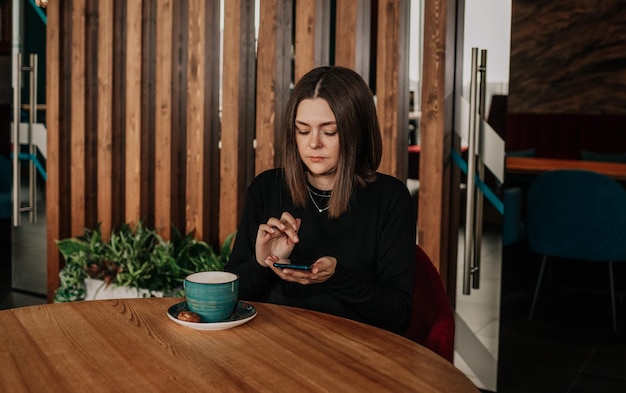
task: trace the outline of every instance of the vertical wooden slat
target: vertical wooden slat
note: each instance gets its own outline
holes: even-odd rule
[[[219,237],[220,169],[220,162],[221,156],[219,146],[221,134],[220,107],[221,73],[222,59],[219,55],[221,46],[221,0],[211,0],[207,2],[205,24],[205,31],[206,39],[204,48],[206,84],[204,101],[205,127],[204,150],[204,180],[203,185],[204,207],[203,212],[204,230],[203,239],[219,250],[220,242]]]
[[[315,67],[328,64],[329,58],[329,51],[328,47],[330,42],[329,36],[330,24],[329,20],[330,16],[330,4],[329,0],[297,0],[295,14],[295,40],[294,81],[297,82],[306,73]]]
[[[357,11],[360,2],[345,0],[337,0],[336,13],[336,20],[340,23],[336,23],[335,46],[335,65],[342,66],[354,69],[356,62],[356,56],[357,28]]]
[[[60,238],[59,215],[60,206],[59,199],[60,192],[59,187],[59,100],[58,100],[60,89],[59,83],[60,79],[59,58],[60,44],[60,2],[52,2],[47,9],[47,15],[48,21],[46,29],[46,93],[47,111],[46,116],[47,138],[47,152],[46,169],[47,173],[46,192],[46,222],[47,272],[47,298],[50,303],[53,299],[54,292],[59,286],[60,255],[56,245],[55,240]]]
[[[239,132],[240,122],[238,105],[239,101],[239,81],[241,65],[240,52],[240,39],[235,40],[231,37],[240,37],[241,13],[241,0],[233,0],[224,3],[224,36],[232,38],[224,42],[223,91],[222,99],[223,105],[221,150],[220,225],[220,239],[224,238],[231,229],[237,227],[237,203],[238,193],[242,191],[238,189],[237,175],[240,170],[237,151],[239,142]]]
[[[73,207],[71,195],[72,189],[71,167],[72,163],[71,113],[72,101],[72,49],[72,6],[63,6],[60,11],[60,24],[59,69],[59,90],[58,101],[59,115],[58,142],[59,148],[57,156],[58,160],[59,176],[57,180],[59,184],[59,238],[71,236],[72,212]]]
[[[126,124],[125,153],[126,174],[125,191],[125,218],[126,222],[132,225],[140,220],[141,174],[141,73],[142,59],[141,55],[142,33],[142,0],[135,0],[126,2],[127,9],[126,22],[127,29],[126,44],[126,87],[125,91],[126,99]]]
[[[398,55],[398,59],[397,63],[392,65],[395,73],[388,69],[388,73],[394,74],[397,79],[398,90],[396,94],[397,96],[398,104],[395,109],[397,125],[397,133],[389,143],[395,146],[397,167],[396,176],[405,182],[408,176],[408,155],[409,133],[410,94],[409,89],[409,54],[410,50],[409,41],[409,37],[410,7],[409,0],[399,0],[397,18],[397,36],[395,40],[395,44]]]
[[[85,50],[84,54],[85,62],[85,94],[84,98],[85,116],[84,152],[85,160],[84,166],[85,170],[85,202],[84,227],[94,228],[98,222],[97,200],[98,186],[97,168],[99,164],[97,159],[98,145],[98,136],[97,132],[98,124],[98,104],[97,100],[99,87],[98,82],[98,30],[99,26],[98,13],[98,2],[91,0],[87,0],[85,11]]]
[[[237,178],[239,191],[237,201],[237,223],[245,202],[245,190],[254,178],[255,149],[254,151],[255,113],[254,107],[256,102],[255,93],[257,59],[256,58],[254,14],[255,16],[255,2],[245,1],[241,3],[240,19],[240,40],[239,56],[241,60],[239,91],[240,100],[239,111],[240,123],[238,141],[239,163],[240,167]],[[235,225],[230,232],[236,229]]]
[[[280,157],[282,153],[279,138],[282,138],[280,131],[283,126],[283,121],[286,111],[286,104],[290,95],[293,82],[293,35],[292,31],[293,23],[293,2],[290,0],[280,0],[277,16],[277,32],[276,36],[277,42],[276,48],[277,52],[276,66],[275,93],[276,103],[274,112],[277,134],[274,139],[277,141],[276,146],[276,157]],[[275,163],[280,165],[277,159]]]
[[[264,16],[260,21],[259,31],[257,61],[256,132],[256,157],[255,170],[258,174],[279,164],[278,160],[280,156],[280,129],[283,125],[285,107],[289,94],[289,85],[291,81],[291,30],[292,26],[291,17],[293,8],[291,0],[273,0],[261,2],[260,15]]]
[[[171,222],[181,231],[186,231],[186,221],[185,217],[186,205],[186,157],[187,101],[188,43],[188,29],[189,9],[187,1],[174,1],[172,5],[173,9],[172,46],[171,54],[172,58],[172,112],[171,162],[172,164],[171,189],[175,190],[171,195]]]
[[[224,36],[230,38],[224,42],[223,102],[221,167],[220,206],[220,241],[224,240],[229,234],[236,230],[245,197],[245,190],[254,173],[252,166],[254,163],[252,145],[254,130],[254,93],[255,81],[254,72],[255,66],[253,24],[254,7],[251,2],[229,1],[224,4]]]
[[[454,298],[455,290],[455,281],[448,276],[448,268],[455,266],[458,237],[458,214],[451,214],[452,209],[458,210],[458,206],[451,206],[454,201],[458,202],[458,191],[459,177],[453,174],[459,170],[452,170],[449,158],[451,147],[456,143],[452,124],[452,111],[445,111],[446,105],[452,104],[445,99],[453,90],[455,49],[454,42],[456,29],[454,24],[457,2],[453,0],[426,0],[424,10],[424,28],[423,37],[422,96],[420,128],[421,139],[419,207],[417,227],[419,242],[438,267],[450,297]],[[456,219],[455,230],[450,230],[452,224]]]
[[[111,208],[112,204],[112,165],[113,157],[111,148],[112,144],[112,81],[113,75],[112,62],[113,56],[112,52],[113,42],[113,0],[101,0],[98,4],[99,23],[98,36],[98,116],[97,134],[98,142],[97,152],[98,170],[97,176],[98,182],[98,201],[97,212],[98,219],[101,223],[101,228],[104,239],[108,239],[112,226]]]
[[[336,4],[336,13],[335,54],[335,65],[347,67],[356,70],[366,81],[369,79],[370,65],[371,13],[371,0],[365,0],[355,1],[349,0],[338,0]]]
[[[206,3],[201,0],[189,0],[189,20],[188,25],[189,39],[187,93],[187,144],[186,149],[187,153],[186,172],[187,177],[186,214],[186,231],[195,230],[198,237],[202,237],[203,233],[203,176],[204,116],[203,112],[204,106],[205,83],[204,64],[204,47],[206,38],[204,34],[204,25],[206,13]]]
[[[126,72],[126,46],[127,25],[126,21],[127,7],[126,2],[115,0],[113,10],[113,52],[112,56],[113,78],[112,135],[112,142],[111,147],[113,159],[112,166],[112,202],[111,209],[112,225],[117,228],[126,221],[125,204],[126,195],[125,190],[126,179],[125,164],[126,153],[125,149],[126,127]]]
[[[140,129],[141,139],[141,145],[140,192],[140,218],[146,226],[154,228],[154,201],[155,147],[155,139],[156,101],[155,102],[156,88],[155,84],[156,76],[156,0],[148,0],[143,2],[142,10],[141,57],[141,123]]]
[[[71,144],[71,198],[72,208],[71,231],[73,235],[82,235],[85,224],[85,52],[85,0],[73,0],[72,5],[72,26],[71,49],[72,56],[71,67],[72,82],[71,91],[71,118],[70,122]]]
[[[171,115],[172,97],[172,58],[171,54],[172,42],[173,9],[171,0],[157,0],[156,63],[156,94],[155,101],[156,105],[155,138],[155,226],[165,238],[170,238],[171,208],[171,195],[173,191],[171,183],[171,151],[172,119]]]
[[[296,7],[295,44],[294,79],[295,84],[307,72],[315,66],[315,44],[316,0],[297,0]]]
[[[377,107],[383,141],[383,155],[379,171],[398,177],[403,180],[407,177],[408,143],[408,110],[409,98],[407,84],[408,86],[408,58],[401,56],[408,51],[408,46],[402,44],[408,42],[406,34],[400,35],[406,28],[408,9],[408,4],[406,0],[380,0],[378,10],[378,32],[376,80]]]

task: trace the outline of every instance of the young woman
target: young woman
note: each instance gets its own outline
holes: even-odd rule
[[[283,157],[282,168],[269,170],[257,176],[248,189],[247,198],[231,257],[226,269],[240,275],[240,298],[312,309],[360,321],[402,334],[410,319],[416,236],[412,199],[404,183],[396,178],[377,172],[382,153],[382,142],[373,95],[365,82],[355,71],[340,67],[320,67],[309,71],[296,85],[287,105],[282,148]],[[273,264],[290,262],[310,266],[310,270],[277,267]]]

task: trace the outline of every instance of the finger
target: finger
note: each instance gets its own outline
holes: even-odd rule
[[[268,223],[269,224],[261,224],[259,225],[258,234],[262,234],[260,235],[267,234],[272,234],[276,232],[277,227]]]
[[[283,212],[281,216],[281,221],[291,226],[294,231],[298,231],[299,227],[299,223],[300,219],[297,219],[292,216],[289,212]]]
[[[303,279],[299,277],[292,275],[289,271],[285,271],[289,269],[282,269],[281,273],[279,275],[282,280],[289,282],[297,283],[305,285],[307,284],[306,280]]]
[[[299,242],[299,239],[297,235],[297,230],[299,226],[296,221],[289,213],[283,213],[281,216],[281,220],[274,218],[270,218],[266,224],[281,232],[288,236],[291,241],[295,243]]]
[[[310,281],[314,275],[309,271],[300,270],[296,269],[286,268],[282,269],[284,277],[290,281],[294,281],[302,283]]]
[[[273,217],[272,216],[269,220],[268,218],[267,224],[263,224],[261,225],[266,225],[270,228],[272,229],[272,233],[275,233],[276,229],[277,230],[281,232],[285,232],[288,228],[289,230],[289,225],[277,218]]]
[[[270,265],[276,262],[278,262],[279,258],[278,257],[273,255],[270,255],[266,257],[265,260],[268,265]]]

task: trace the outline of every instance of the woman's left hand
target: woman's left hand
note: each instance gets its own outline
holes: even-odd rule
[[[282,279],[286,281],[298,283],[304,285],[322,283],[328,280],[334,274],[337,262],[336,258],[328,256],[322,257],[315,261],[312,265],[311,270],[304,270],[274,267],[272,263],[284,263],[289,261],[287,260],[281,260],[276,256],[268,256],[265,260],[266,264]]]

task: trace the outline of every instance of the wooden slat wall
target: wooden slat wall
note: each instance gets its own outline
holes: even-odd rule
[[[257,64],[257,91],[264,91],[268,94],[256,94],[256,150],[255,175],[279,165],[280,149],[279,141],[280,135],[279,131],[285,111],[284,104],[288,100],[290,82],[292,81],[291,50],[292,38],[291,40],[293,4],[291,0],[267,0],[261,2],[259,14],[264,16],[259,21],[259,30]]]
[[[70,166],[71,184],[71,192],[70,196],[72,209],[71,226],[72,233],[79,233],[85,225],[85,107],[85,31],[85,0],[73,0],[72,4],[71,19],[71,86],[71,106],[70,137],[71,149],[70,154],[71,162]]]
[[[139,217],[145,217],[145,220],[153,224],[155,219],[154,215],[155,207],[154,203],[155,171],[155,139],[156,103],[155,99],[156,91],[155,87],[156,71],[156,1],[143,1],[142,5],[141,26],[142,31],[141,38],[141,80],[140,85],[141,97],[140,110],[141,114],[140,133],[140,162],[139,175],[141,183],[141,190],[139,202]]]
[[[156,84],[155,101],[157,105],[155,127],[155,190],[154,194],[155,216],[155,228],[159,228],[161,235],[166,238],[170,238],[171,208],[171,185],[172,157],[170,153],[172,145],[171,141],[172,133],[172,70],[173,64],[172,55],[173,7],[172,0],[158,0],[156,6],[157,29],[156,46],[156,79],[161,82]]]
[[[126,1],[126,37],[125,44],[126,50],[125,65],[126,69],[125,88],[126,121],[124,146],[125,150],[125,221],[129,223],[136,223],[138,218],[141,218],[141,210],[140,200],[142,187],[141,180],[142,151],[141,134],[141,97],[142,59],[142,4],[141,0]],[[79,229],[73,226],[73,231]]]
[[[98,110],[97,119],[97,177],[98,181],[97,194],[97,216],[101,222],[101,227],[104,238],[108,239],[112,226],[112,217],[110,213],[110,207],[112,203],[112,165],[113,157],[111,148],[113,131],[112,126],[113,72],[112,62],[113,56],[113,33],[111,29],[98,29],[98,59],[97,63],[98,81],[97,106]],[[113,1],[99,1],[98,13],[100,26],[113,26]]]
[[[380,167],[380,171],[406,179],[408,170],[408,117],[409,107],[408,74],[408,23],[409,7],[408,0],[378,0],[378,25],[376,89],[378,114],[384,142],[383,149],[383,156]]]
[[[462,61],[455,60],[455,39],[458,39],[455,23],[458,13],[464,9],[464,1],[448,0],[430,0],[425,3],[424,12],[424,56],[422,76],[422,99],[420,128],[421,132],[420,185],[419,196],[418,233],[419,243],[433,260],[437,266],[449,296],[454,303],[456,283],[456,267],[459,219],[459,198],[460,170],[449,161],[451,148],[460,151],[460,139],[455,135],[452,121],[453,111],[452,100],[455,95],[454,90],[461,88],[459,80],[454,87],[455,73],[459,75]]]
[[[369,80],[370,66],[371,15],[371,9],[372,5],[370,0],[362,0],[358,1],[348,0],[338,0],[336,12],[337,20],[342,22],[336,25],[335,46],[335,64],[338,65],[351,68],[358,72],[365,80]]]
[[[329,26],[328,22],[330,11],[330,5],[329,0],[297,0],[295,3],[295,38],[294,81],[298,81],[306,72],[315,67],[328,64],[329,54],[328,41],[323,40],[329,36],[328,32]]]
[[[99,46],[97,11],[99,6],[98,2],[88,1],[85,5],[86,18],[85,35],[85,79],[85,113],[84,122],[85,126],[84,143],[85,167],[85,206],[97,206],[98,202],[98,177],[91,175],[98,172],[98,112],[99,76],[98,57],[97,53]],[[97,213],[96,209],[85,209],[85,222],[91,222],[96,220]]]
[[[46,116],[47,138],[47,161],[46,170],[47,174],[46,191],[46,216],[47,236],[46,240],[47,258],[47,283],[48,299],[52,301],[53,291],[60,285],[58,276],[60,265],[59,254],[56,250],[55,240],[59,238],[61,233],[60,218],[61,211],[60,206],[60,194],[61,190],[60,179],[60,140],[59,136],[60,124],[60,102],[58,98],[61,90],[60,63],[61,28],[60,7],[52,6],[47,10],[47,25],[46,38],[47,42],[46,61],[46,92],[47,112]]]
[[[189,34],[188,38],[187,87],[187,110],[186,183],[186,224],[185,228],[187,232],[195,229],[200,238],[204,236],[203,218],[203,197],[204,129],[204,107],[205,77],[203,64],[204,56],[203,57],[206,36],[203,27],[205,23],[206,12],[204,0],[189,0],[189,9],[194,11],[189,13],[188,24]]]
[[[255,174],[279,164],[277,148],[284,109],[292,83],[313,66],[328,64],[330,43],[331,7],[330,0],[261,0],[260,41],[254,42],[254,2],[243,0],[226,1],[222,57],[220,53],[220,0],[58,0],[48,5],[47,46],[47,84],[48,171],[47,196],[48,296],[51,300],[58,285],[58,271],[63,265],[54,240],[82,234],[85,227],[93,228],[100,221],[104,237],[125,222],[156,227],[168,239],[171,224],[183,231],[196,230],[196,236],[217,247],[226,236],[236,230],[247,186]],[[359,17],[351,17],[348,43],[360,46],[349,53],[367,53],[371,45],[359,37],[369,20],[378,13],[379,38],[378,51],[394,54],[389,61],[370,59],[368,65],[377,64],[378,88],[384,94],[378,102],[384,133],[386,172],[403,177],[406,143],[404,120],[407,102],[403,103],[406,70],[402,70],[403,31],[401,18],[404,0],[359,3]],[[339,2],[343,10],[353,9],[350,3]],[[350,55],[357,69],[358,55]]]
[[[250,29],[254,24],[254,9],[251,2],[243,0],[234,0],[225,2],[224,18],[225,36],[234,38],[224,41],[224,48],[222,134],[221,184],[220,207],[220,238],[223,239],[237,227],[239,215],[243,208],[246,187],[253,174],[246,165],[250,160],[254,161],[252,146],[254,128],[253,124],[255,80],[253,75],[254,65],[248,61],[250,56],[254,57],[254,52],[249,52],[254,46],[254,31]]]
[[[220,164],[221,157],[220,146],[220,141],[222,129],[220,115],[220,74],[223,60],[219,55],[221,46],[220,25],[220,0],[214,0],[207,4],[205,22],[205,47],[204,54],[206,81],[205,91],[204,114],[205,118],[204,123],[204,176],[203,189],[204,200],[203,219],[206,224],[203,239],[213,245],[218,247],[227,235],[234,231],[237,227],[220,228],[220,193],[222,181],[220,175],[221,171]],[[248,56],[252,52],[253,42],[248,42]],[[226,154],[233,154],[233,151],[225,150]],[[253,110],[253,105],[249,105],[248,111]],[[226,234],[222,238],[221,232]],[[173,147],[172,151],[179,150]],[[249,97],[254,97],[252,92]],[[246,105],[243,101],[240,105]],[[252,23],[252,19],[247,22]],[[247,59],[248,64],[251,59]]]

